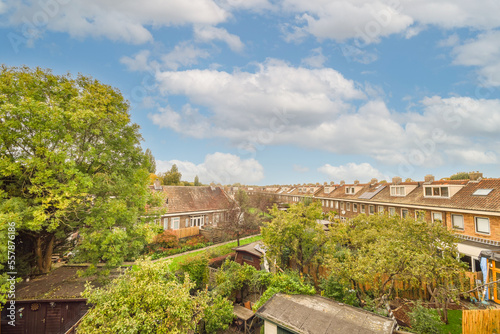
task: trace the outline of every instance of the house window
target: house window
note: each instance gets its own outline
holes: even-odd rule
[[[354,194],[355,193],[355,189],[353,186],[351,189],[351,194]]]
[[[214,225],[216,226],[218,223],[220,219],[220,214],[216,213],[214,215]]]
[[[242,255],[243,260],[246,261],[253,262],[254,259],[250,256],[246,255]]]
[[[191,226],[199,226],[199,227],[204,225],[204,216],[194,216],[196,217],[191,217]]]
[[[339,209],[339,202],[337,201],[335,201],[335,209]]]
[[[347,202],[349,203],[346,203],[346,210],[349,211],[350,211],[350,209],[351,203]]]
[[[343,211],[344,209],[344,202],[341,202],[340,205],[340,207]]]
[[[442,217],[442,213],[438,212],[433,212],[432,215],[432,221],[435,222],[441,222],[443,221]]]
[[[179,229],[180,219],[179,217],[174,217],[176,218],[171,218],[171,224],[172,230],[176,230]]]
[[[369,213],[370,215],[375,213],[375,209],[374,205],[369,205]]]
[[[168,230],[169,228],[168,222],[168,218],[163,218],[163,228],[164,230]]]
[[[363,204],[361,204],[361,213],[365,213],[365,205]]]
[[[389,207],[389,214],[390,216],[394,216],[396,214],[395,209],[394,207]]]
[[[479,217],[475,217],[476,232],[479,233],[489,234],[490,233],[490,229],[489,218]]]
[[[353,212],[357,212],[358,210],[358,204],[354,203],[353,204]]]
[[[345,188],[345,193],[348,194],[350,193],[350,188],[348,187]]]
[[[384,213],[384,207],[382,206],[378,206],[378,212],[382,214]]]
[[[452,225],[454,229],[464,230],[464,219],[463,215],[453,214],[451,215]]]
[[[404,219],[405,218],[407,217],[409,213],[408,209],[401,209],[401,215]]]
[[[448,187],[425,187],[425,197],[449,197],[449,191]]]
[[[415,219],[418,220],[424,220],[425,218],[425,211],[421,210],[416,210],[415,213]]]
[[[185,227],[189,227],[190,225],[189,226],[190,222],[189,218],[186,218],[185,221]]]
[[[391,186],[390,191],[391,189],[391,196],[405,196],[405,187],[403,186]]]

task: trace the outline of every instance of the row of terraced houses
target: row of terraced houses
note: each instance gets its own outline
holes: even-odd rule
[[[338,183],[281,185],[248,188],[249,191],[274,195],[279,202],[292,204],[310,198],[321,201],[324,212],[336,211],[336,219],[347,220],[361,214],[372,215],[381,213],[392,215],[407,216],[430,221],[438,221],[454,232],[461,240],[457,245],[463,260],[469,264],[471,271],[480,271],[480,256],[488,257],[489,275],[491,281],[500,279],[500,179],[483,178],[481,173],[469,173],[469,180],[437,180],[431,175],[427,175],[423,181],[404,181],[399,177],[394,177],[391,182],[380,181],[373,179],[368,183],[361,183],[357,181],[351,184],[342,181]],[[493,292],[493,299],[500,303],[500,287]]]

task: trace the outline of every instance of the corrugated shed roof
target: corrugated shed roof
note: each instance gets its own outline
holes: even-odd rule
[[[319,296],[276,294],[257,311],[256,315],[262,318],[299,333],[329,334],[344,333],[388,334],[392,333],[395,325],[395,321],[358,308],[353,307]]]

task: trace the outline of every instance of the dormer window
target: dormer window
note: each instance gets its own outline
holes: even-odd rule
[[[424,190],[425,197],[443,197],[448,198],[449,196],[449,191],[448,187],[432,187],[428,186],[430,187],[425,187]]]
[[[406,196],[406,194],[405,187],[403,186],[390,186],[391,196]]]
[[[353,187],[346,187],[345,189],[345,193],[348,194],[354,194],[355,192],[355,188]]]

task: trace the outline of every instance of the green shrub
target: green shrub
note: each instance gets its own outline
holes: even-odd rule
[[[179,269],[184,273],[188,274],[191,281],[195,282],[195,289],[200,289],[204,287],[208,283],[209,275],[209,271],[208,266],[209,260],[207,256],[203,254],[187,258],[181,263],[179,265]]]
[[[425,308],[419,301],[409,314],[410,317],[412,330],[416,333],[421,334],[439,334],[441,325],[442,324],[437,314],[431,309]]]
[[[321,281],[320,286],[321,292],[323,296],[330,298],[342,303],[358,307],[360,306],[355,290],[349,288],[349,283],[344,282],[336,276],[332,274],[328,278]]]

